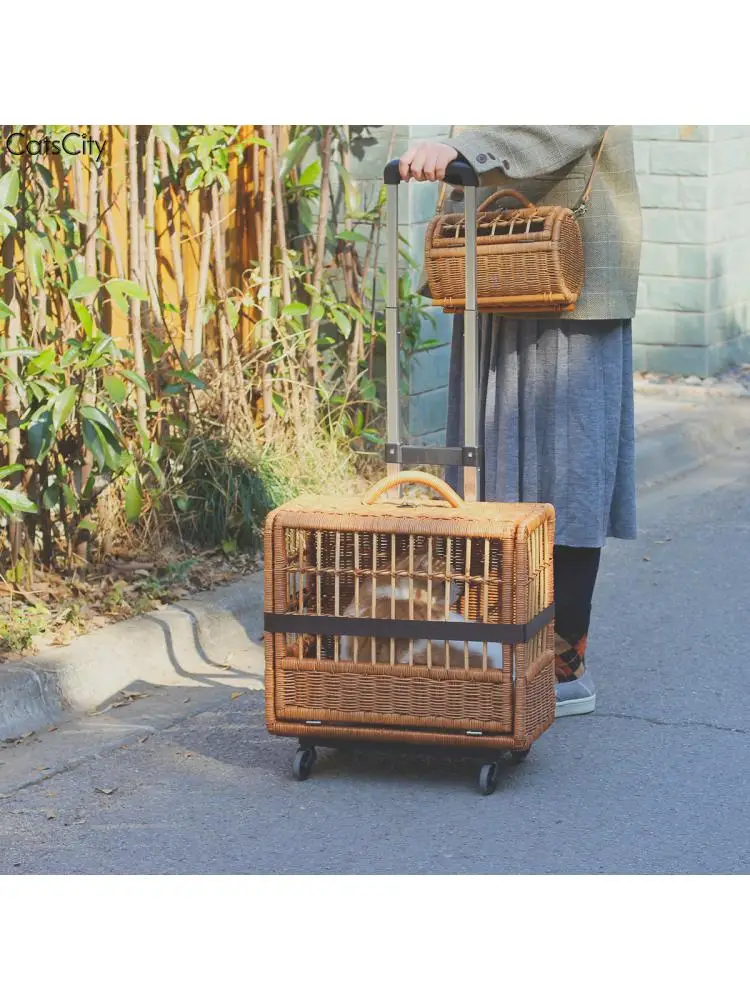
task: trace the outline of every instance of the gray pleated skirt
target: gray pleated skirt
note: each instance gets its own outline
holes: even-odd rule
[[[479,319],[480,386],[478,394],[480,443],[484,448],[485,499],[518,502],[550,502],[556,507],[556,543],[569,546],[602,547],[607,536],[628,539],[636,538],[635,449],[631,322],[515,319],[483,314]],[[450,365],[447,446],[463,444],[463,316],[455,317]],[[445,471],[447,480],[460,491],[459,471],[454,468]]]

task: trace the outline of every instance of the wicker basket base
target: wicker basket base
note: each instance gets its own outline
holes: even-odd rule
[[[338,721],[343,718],[352,723],[465,731],[470,730],[501,733],[512,731],[512,678],[501,671],[428,670],[394,666],[382,668],[367,674],[359,673],[355,665],[350,668],[340,664],[300,670],[305,664],[290,659],[281,661],[277,672],[276,705],[277,717],[286,721],[299,720]]]
[[[505,751],[526,751],[554,722],[554,656],[546,655],[533,666],[527,676],[507,683],[509,693],[514,689],[512,730],[505,732],[491,732],[487,721],[461,720],[462,731],[449,731],[457,728],[455,719],[445,720],[427,716],[406,721],[401,717],[399,725],[376,722],[366,713],[349,713],[350,722],[334,724],[329,718],[337,713],[316,709],[303,721],[304,710],[283,708],[285,683],[280,698],[277,690],[275,699],[276,709],[267,703],[267,728],[272,734],[293,737],[308,745],[323,744],[327,741],[348,742],[400,743],[427,747],[465,749],[470,748]],[[467,729],[482,735],[467,735]]]
[[[326,741],[354,743],[373,743],[417,745],[425,747],[465,749],[472,748],[504,751],[511,750],[525,750],[531,747],[533,740],[518,741],[511,735],[481,736],[463,736],[437,731],[360,726],[327,725],[302,727],[288,723],[277,722],[268,725],[269,732],[275,735],[293,737],[308,745],[325,745]]]
[[[557,305],[544,305],[529,307],[522,310],[515,306],[509,306],[505,300],[496,300],[479,300],[477,304],[477,312],[482,313],[495,313],[510,317],[518,317],[522,318],[530,315],[541,316],[555,316],[565,313],[573,312],[576,308],[575,304]],[[463,313],[465,309],[465,300],[441,299],[432,301],[432,305],[441,307],[444,313],[449,314]]]

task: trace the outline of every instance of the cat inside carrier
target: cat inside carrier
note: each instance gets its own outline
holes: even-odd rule
[[[289,605],[304,615],[327,615],[375,623],[369,634],[347,633],[348,621],[339,621],[340,635],[290,636],[289,651],[300,658],[376,664],[402,664],[461,668],[502,669],[502,644],[454,639],[407,638],[382,627],[383,621],[464,623],[470,621],[500,622],[501,556],[499,541],[362,532],[305,531],[287,534]]]

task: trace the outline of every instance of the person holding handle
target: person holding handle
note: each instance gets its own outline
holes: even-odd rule
[[[628,126],[459,126],[449,140],[416,142],[399,160],[401,181],[443,181],[447,167],[455,161],[470,163],[484,188],[513,187],[533,203],[581,208],[581,197],[596,162],[588,200],[579,219],[584,245],[585,285],[573,311],[561,315],[517,317],[485,312],[479,318],[479,445],[484,448],[485,501],[551,502],[557,511],[554,557],[556,620],[556,716],[587,714],[596,708],[596,687],[585,661],[593,594],[606,537],[636,538],[634,418],[631,323],[636,307],[641,241],[641,212],[634,163],[632,128]],[[463,315],[454,317],[448,393],[447,446],[461,446],[463,422]],[[463,190],[455,187],[446,199],[444,212],[462,212]],[[450,469],[445,479],[460,492],[457,469]],[[492,192],[479,190],[479,201]]]

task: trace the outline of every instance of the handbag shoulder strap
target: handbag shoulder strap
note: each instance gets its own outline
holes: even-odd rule
[[[576,218],[580,218],[585,214],[587,205],[590,195],[595,172],[598,166],[608,129],[606,129],[604,134],[601,139],[594,157],[591,171],[585,188],[578,202],[572,212]]]

